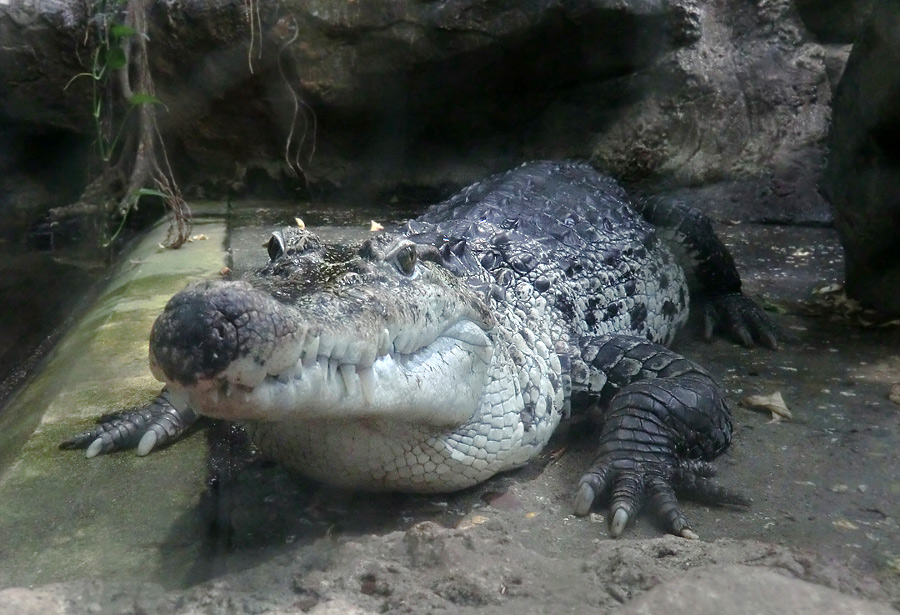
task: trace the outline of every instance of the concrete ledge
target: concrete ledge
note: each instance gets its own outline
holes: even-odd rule
[[[180,572],[174,562],[190,561],[188,553],[172,559],[165,556],[179,549],[196,548],[195,542],[179,540],[177,532],[200,522],[192,512],[203,488],[206,471],[206,439],[196,434],[183,444],[141,459],[129,452],[87,460],[78,452],[60,451],[57,447],[60,441],[91,426],[98,416],[146,402],[162,388],[147,367],[147,349],[150,327],[167,300],[190,280],[218,275],[224,263],[225,223],[221,214],[195,220],[194,234],[206,236],[176,251],[159,249],[167,228],[162,222],[125,257],[102,294],[46,360],[38,374],[13,399],[0,418],[0,554],[5,564],[0,570],[0,586],[56,582],[84,577],[157,579],[164,584],[179,584]]]

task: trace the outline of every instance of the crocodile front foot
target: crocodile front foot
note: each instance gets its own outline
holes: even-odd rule
[[[85,449],[85,456],[89,458],[105,453],[132,448],[141,456],[149,454],[153,450],[179,438],[197,421],[198,417],[190,408],[179,410],[172,405],[168,391],[164,389],[153,401],[141,407],[100,417],[97,427],[79,434],[60,444],[62,450]]]
[[[587,515],[598,497],[602,494],[611,493],[610,513],[608,526],[610,536],[614,538],[620,536],[642,508],[647,507],[658,519],[664,530],[674,535],[694,540],[699,537],[680,508],[675,492],[683,493],[693,500],[705,502],[714,505],[749,506],[749,500],[741,495],[732,493],[724,489],[712,480],[715,470],[711,464],[700,461],[665,461],[661,460],[636,462],[632,459],[624,459],[599,461],[581,478],[575,500],[575,514],[579,516]]]

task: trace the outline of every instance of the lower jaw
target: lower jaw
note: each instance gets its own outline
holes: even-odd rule
[[[478,470],[449,457],[443,434],[414,425],[384,421],[329,420],[325,421],[308,421],[290,426],[251,421],[244,424],[248,432],[263,454],[290,470],[335,487],[370,492],[445,493],[463,489],[484,481],[502,468],[483,468]],[[432,462],[427,465],[420,463],[419,458],[427,458]]]

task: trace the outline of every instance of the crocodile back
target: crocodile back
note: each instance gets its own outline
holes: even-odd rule
[[[444,265],[474,285],[489,283],[496,308],[528,314],[536,304],[547,306],[540,319],[549,323],[554,342],[570,343],[574,337],[619,333],[640,336],[666,345],[687,317],[688,293],[683,272],[654,229],[630,205],[622,188],[612,179],[599,173],[587,163],[543,161],[530,163],[475,184],[427,210],[423,216],[407,224],[403,232],[418,242],[444,244]]]

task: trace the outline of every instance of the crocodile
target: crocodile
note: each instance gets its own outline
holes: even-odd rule
[[[582,161],[535,161],[477,182],[396,229],[354,245],[328,245],[304,228],[290,227],[273,233],[267,244],[268,264],[243,279],[193,282],[172,298],[154,324],[150,338],[150,368],[166,387],[152,404],[110,419],[63,444],[64,448],[86,448],[87,457],[135,446],[141,456],[178,438],[200,415],[241,423],[263,455],[316,480],[353,489],[428,493],[457,491],[528,463],[540,453],[562,420],[585,412],[600,422],[598,454],[575,488],[574,513],[584,516],[599,502],[609,502],[609,535],[619,537],[642,508],[649,508],[667,532],[690,538],[697,536],[676,499],[682,492],[728,504],[747,504],[714,482],[712,460],[729,446],[733,426],[724,393],[707,370],[666,347],[686,322],[691,298],[701,305],[706,337],[718,329],[743,343],[778,347],[779,329],[743,291],[735,263],[701,212],[669,197],[630,198],[619,184]]]

